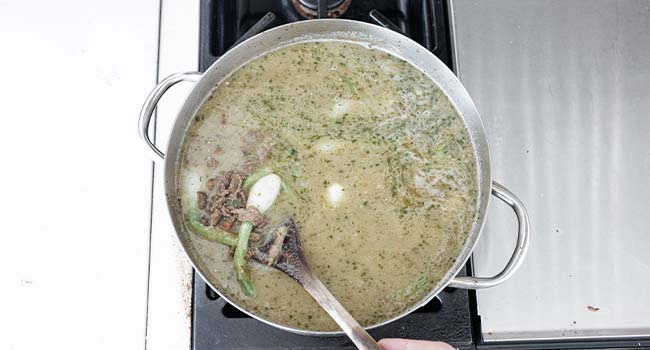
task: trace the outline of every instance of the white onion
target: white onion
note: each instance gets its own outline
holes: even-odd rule
[[[247,207],[255,207],[262,213],[263,213],[270,209],[280,192],[281,188],[281,178],[275,174],[268,174],[257,181],[251,188],[248,196]]]

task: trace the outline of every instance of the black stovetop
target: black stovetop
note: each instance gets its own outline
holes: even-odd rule
[[[195,274],[193,298],[193,350],[238,349],[355,349],[347,337],[311,337],[292,334],[269,326],[247,316],[220,298]],[[203,72],[221,55],[236,43],[261,31],[286,23],[307,19],[293,3],[302,0],[202,0],[200,23],[200,68]],[[357,0],[344,0],[339,2],[348,2],[348,7],[338,18],[358,20],[385,26],[409,36],[431,51],[451,68],[452,60],[446,9],[446,3],[442,0],[387,0],[379,1]],[[439,296],[417,311],[399,320],[369,332],[377,339],[392,337],[423,339],[446,341],[460,348],[473,348],[470,303],[473,297],[468,291],[447,289]],[[314,17],[318,17],[318,11],[314,10]]]
[[[292,2],[302,1],[310,2],[306,0],[201,0],[199,70],[204,71],[221,55],[237,42],[261,31],[280,25],[306,19]],[[376,24],[381,23],[410,37],[432,52],[450,67],[452,63],[449,27],[445,0],[342,0],[349,3],[348,9],[339,18],[357,20]],[[253,33],[246,32],[253,28]]]

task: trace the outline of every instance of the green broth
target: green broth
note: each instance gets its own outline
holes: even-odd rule
[[[396,316],[422,299],[450,268],[461,249],[473,221],[477,195],[476,166],[470,137],[458,113],[445,95],[430,78],[408,63],[384,52],[349,43],[337,42],[312,42],[289,46],[267,54],[245,65],[219,85],[198,112],[184,141],[180,176],[182,204],[186,207],[194,202],[196,190],[205,186],[205,180],[221,172],[236,169],[246,172],[265,166],[282,177],[299,194],[296,201],[282,195],[266,216],[274,223],[291,215],[298,224],[307,261],[331,291],[362,325],[372,325]],[[228,248],[193,236],[192,243],[200,254],[208,279],[231,299],[267,320],[294,328],[323,331],[337,330],[337,326],[298,284],[280,272],[254,262],[247,263],[257,290],[257,298],[246,297],[237,285]]]

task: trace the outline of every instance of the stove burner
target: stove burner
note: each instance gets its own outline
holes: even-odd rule
[[[335,18],[340,17],[348,8],[352,0],[292,0],[292,2],[297,11],[303,16],[307,18],[326,18],[324,17]]]
[[[316,0],[317,1],[311,0],[299,0],[300,3],[305,6],[311,9],[317,11],[318,7],[320,1]],[[342,3],[343,3],[343,0],[329,0],[331,1],[326,1],[326,5],[328,10],[332,10],[334,9]]]

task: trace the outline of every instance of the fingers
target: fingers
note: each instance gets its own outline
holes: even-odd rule
[[[451,346],[443,342],[439,342],[416,340],[393,338],[387,338],[379,341],[379,344],[386,350],[456,350]]]

